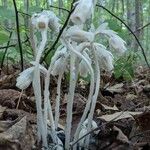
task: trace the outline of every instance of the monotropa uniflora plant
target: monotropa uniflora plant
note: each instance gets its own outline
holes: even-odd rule
[[[34,30],[32,41],[32,45],[35,53],[35,61],[31,63],[33,66],[23,71],[17,79],[17,85],[21,90],[26,88],[30,85],[31,81],[33,86],[35,96],[37,112],[37,121],[38,137],[39,141],[42,141],[43,148],[48,149],[53,149],[62,150],[64,149],[69,150],[72,143],[76,143],[77,140],[92,130],[97,128],[97,124],[93,119],[94,112],[100,86],[100,75],[101,69],[111,72],[113,71],[113,56],[111,52],[107,50],[105,46],[97,42],[96,37],[106,38],[108,41],[110,49],[113,49],[120,53],[126,52],[125,41],[120,38],[117,33],[108,28],[108,24],[104,22],[96,29],[89,30],[85,30],[85,26],[86,20],[94,16],[94,9],[96,4],[96,0],[88,0],[88,4],[86,0],[80,0],[74,4],[75,9],[70,18],[70,21],[74,24],[71,26],[67,26],[62,35],[60,41],[60,45],[51,59],[51,62],[47,70],[41,63],[40,65],[40,59],[44,51],[46,45],[47,39],[47,33],[49,28],[55,32],[59,32],[60,27],[59,20],[53,12],[49,11],[44,11],[40,13],[33,15],[31,19],[31,25]],[[79,76],[84,77],[90,76],[90,89],[85,108],[83,112],[82,116],[72,139],[71,135],[73,106],[75,90],[78,79]],[[60,106],[61,84],[63,77],[66,73],[70,73],[69,89],[67,97],[67,112],[65,132],[65,142],[64,146],[58,135],[58,126],[60,118]],[[57,87],[57,93],[55,105],[55,111],[53,115],[50,94],[50,76],[58,76]],[[79,147],[84,146],[88,146],[89,144],[90,134],[78,142]],[[44,98],[42,102],[42,98],[41,87],[40,79],[40,75],[44,75],[45,80],[44,93]],[[41,36],[41,42],[36,36],[36,32],[40,32]],[[51,135],[52,142],[48,141],[48,135]],[[73,147],[74,150],[78,149],[76,144]],[[96,134],[98,132],[93,132]]]

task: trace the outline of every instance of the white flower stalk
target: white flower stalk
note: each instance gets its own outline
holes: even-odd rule
[[[80,0],[74,4],[77,5],[72,15],[71,16],[71,21],[75,24],[79,25],[85,23],[85,21],[91,17],[91,15],[95,14],[94,13],[94,9],[96,2],[96,0],[87,0],[89,1],[85,0]]]
[[[62,72],[65,72],[67,67],[68,61],[68,56],[69,56],[65,47],[60,51],[57,51],[54,56],[53,56],[51,61],[52,61],[53,66],[52,67],[51,73],[53,76],[58,75]]]
[[[113,57],[112,53],[106,50],[106,47],[100,44],[96,43],[94,43],[96,54],[99,60],[100,68],[105,69],[107,71],[111,72],[113,69],[114,68],[113,63]]]
[[[47,40],[47,34],[49,19],[47,15],[46,16],[44,12],[32,16],[31,20],[33,27],[35,27],[39,32],[40,30],[41,35],[41,39],[42,39],[39,45],[36,49],[36,57],[34,70],[33,75],[33,87],[36,101],[37,115],[37,119],[38,135],[40,141],[42,138],[42,144],[44,147],[48,147],[47,142],[47,117],[46,120],[43,116],[42,103],[41,91],[40,74],[40,64],[39,66],[40,59],[45,47]]]
[[[70,78],[69,87],[69,91],[67,99],[67,117],[66,122],[65,137],[65,149],[68,150],[69,150],[70,146],[70,139],[71,133],[72,117],[73,104],[74,96],[75,88],[77,79],[77,75],[76,73],[77,71],[75,67],[76,56],[75,55],[72,51],[70,54],[71,54],[70,59]]]
[[[95,82],[95,92],[92,98],[91,108],[88,116],[88,126],[87,131],[89,132],[91,130],[91,126],[93,118],[95,108],[97,99],[99,93],[100,85],[100,70],[98,58],[95,46],[93,45],[92,44],[93,50],[93,52],[95,60],[95,73],[96,77]],[[89,144],[89,140],[90,136],[89,134],[86,138],[86,146],[90,145]]]
[[[71,69],[72,67],[72,72],[73,74],[70,75],[70,91],[68,97],[67,112],[66,130],[65,133],[66,138],[65,141],[65,148],[68,149],[69,149],[70,139],[71,128],[72,116],[72,114],[73,101],[74,93],[75,87],[74,85],[76,84],[73,84],[77,81],[73,82],[72,79],[74,75],[77,78],[77,74],[76,72],[78,72],[78,70],[76,70],[75,74],[74,73],[73,69],[74,70],[76,68],[73,68],[74,67],[70,65]],[[93,70],[88,60],[79,52],[74,49],[69,42],[65,41],[66,45],[71,52],[76,55],[81,59],[83,59],[86,63],[90,70],[91,78],[90,95],[92,96],[94,88],[94,75]],[[89,98],[88,104],[90,104],[87,106],[90,106],[91,98]],[[85,116],[83,117],[85,117],[89,107],[87,107],[85,114]],[[72,57],[72,59],[76,59],[73,57]],[[70,55],[73,56],[72,54]],[[72,61],[74,60],[70,60]]]
[[[121,38],[119,37],[115,31],[109,29],[108,27],[108,23],[104,23],[100,25],[95,32],[95,35],[100,34],[106,35],[109,39],[109,43],[111,47],[115,49],[116,51],[120,53],[124,53],[126,51],[126,47],[125,46],[126,42]]]
[[[76,42],[80,42],[78,43],[83,42],[92,42],[94,39],[94,33],[85,31],[81,29],[77,26],[76,25],[71,27],[66,31],[65,36],[65,38],[72,38],[70,39]]]
[[[51,60],[51,63],[47,72],[46,79],[45,77],[45,82],[44,99],[44,121],[47,117],[48,114],[49,116],[50,122],[52,134],[52,137],[54,144],[55,142],[57,146],[58,144],[58,138],[56,133],[57,125],[58,127],[59,114],[60,97],[60,92],[61,80],[62,76],[65,71],[65,66],[61,66],[64,65],[66,62],[67,64],[67,56],[65,55],[68,55],[66,51],[66,48],[62,46],[60,46],[55,53]],[[49,93],[50,78],[50,74],[57,75],[59,75],[58,85],[57,90],[58,96],[57,94],[56,105],[55,112],[57,116],[55,117],[55,122],[53,116],[52,109],[49,97],[50,96]],[[58,61],[61,63],[57,63],[59,62],[57,61],[61,59],[64,62]],[[60,71],[59,69],[61,69],[61,73]],[[56,117],[57,117],[58,117],[57,120]]]
[[[57,131],[58,125],[60,114],[60,108],[59,110],[60,106],[60,102],[61,92],[60,93],[61,89],[61,82],[63,75],[64,72],[60,72],[59,77],[58,75],[57,89],[57,93],[56,102],[55,106],[56,104],[55,109],[55,127]]]

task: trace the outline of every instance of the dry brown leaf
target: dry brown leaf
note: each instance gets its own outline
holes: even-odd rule
[[[129,93],[126,95],[126,99],[129,100],[133,100],[138,97],[136,96],[138,95],[136,95]]]
[[[117,93],[122,93],[123,91],[122,87],[123,87],[124,84],[122,83],[118,84],[116,84],[112,86],[106,88],[106,90],[112,93],[116,92]]]
[[[108,106],[104,104],[100,104],[104,107],[105,110],[113,110],[118,111],[119,110],[116,106],[115,104],[113,107]]]
[[[108,115],[104,115],[100,117],[97,118],[104,119],[105,121],[109,121],[107,122],[114,120],[115,121],[126,118],[130,118],[135,119],[131,116],[137,115],[143,113],[141,112],[137,112],[125,111],[123,112],[124,111],[118,112]]]
[[[118,131],[117,140],[118,140],[124,143],[129,143],[129,141],[127,137],[121,130],[122,129],[117,128],[119,127],[114,126],[113,129],[116,131]]]

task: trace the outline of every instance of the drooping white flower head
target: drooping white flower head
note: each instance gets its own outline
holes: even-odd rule
[[[59,20],[56,16],[52,11],[47,11],[45,10],[40,13],[37,13],[32,16],[31,21],[32,25],[36,28],[41,31],[43,30],[47,30],[48,28],[48,27],[52,30],[58,32],[60,27]]]
[[[106,35],[109,39],[109,43],[111,47],[115,49],[116,51],[120,53],[124,53],[126,51],[126,47],[125,46],[126,42],[121,38],[119,37],[115,31],[109,29],[108,27],[108,23],[104,23],[100,25],[95,32],[95,35],[100,34]]]
[[[113,64],[113,57],[112,53],[107,50],[106,51],[106,47],[100,44],[96,43],[94,43],[95,48],[97,56],[98,56],[100,65],[100,68],[105,69],[107,71],[112,71],[114,67]]]
[[[71,21],[75,24],[79,25],[85,23],[86,20],[91,17],[91,13],[93,16],[94,11],[95,3],[96,5],[96,0],[87,0],[89,1],[85,0],[81,0],[77,1],[74,5],[76,5],[76,7],[72,15],[71,16]]]
[[[122,53],[124,53],[126,51],[126,47],[125,46],[126,42],[117,35],[114,36],[113,36],[109,39],[109,43],[110,47],[114,48],[117,52]]]
[[[53,76],[58,75],[61,73],[65,72],[67,67],[69,54],[68,55],[67,49],[68,48],[64,47],[61,49],[56,51],[54,55],[51,60],[52,68],[51,73]]]
[[[25,89],[31,84],[32,80],[34,67],[31,67],[27,69],[20,73],[18,79],[17,77],[17,81],[16,85],[18,88],[23,90],[24,89]]]
[[[94,39],[94,34],[92,32],[88,32],[81,29],[77,26],[76,25],[71,27],[65,32],[65,37],[68,38],[72,38],[70,39],[76,42],[92,42]]]
[[[20,73],[18,79],[17,77],[17,81],[16,85],[19,89],[23,89],[22,90],[27,88],[31,83],[33,79],[34,66],[32,67],[31,67],[27,69]],[[42,66],[41,64],[39,67],[40,68],[40,72],[45,75],[46,75],[47,71],[47,69]],[[31,64],[35,65],[35,62],[31,62]]]

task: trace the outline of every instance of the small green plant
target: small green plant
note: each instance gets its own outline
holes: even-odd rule
[[[120,79],[120,78],[125,80],[130,81],[133,79],[134,75],[135,63],[136,65],[137,59],[138,57],[136,53],[128,52],[130,53],[126,53],[126,55],[122,56],[118,59],[117,60],[115,63],[114,68],[114,75],[116,79]]]

